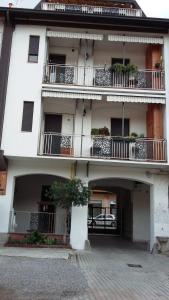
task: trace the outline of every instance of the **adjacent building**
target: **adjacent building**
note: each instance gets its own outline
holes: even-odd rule
[[[93,197],[88,207],[72,207],[70,226],[70,245],[76,249],[84,249],[88,236],[88,232],[96,232],[102,230],[102,222],[97,225],[87,221],[101,215],[115,215],[115,222],[104,225],[104,233],[116,234],[129,238],[134,242],[146,243],[151,251],[158,237],[169,237],[169,202],[168,198],[169,172],[168,156],[169,126],[168,110],[169,106],[169,20],[148,18],[134,0],[106,0],[100,1],[54,0],[40,2],[35,9],[0,8],[0,15],[5,25],[0,25],[0,39],[2,46],[0,65],[1,78],[0,93],[0,104],[2,109],[0,113],[1,161],[0,236],[5,239],[8,233],[24,234],[34,229],[53,235],[64,235],[64,210],[55,208],[46,196],[45,189],[49,187],[54,180],[68,180],[76,176],[93,190]]]

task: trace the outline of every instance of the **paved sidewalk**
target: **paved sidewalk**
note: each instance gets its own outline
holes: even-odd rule
[[[13,248],[0,248],[0,300],[99,300],[169,300],[169,257],[161,255],[153,255],[148,252],[137,248],[129,242],[125,242],[119,238],[98,236],[91,238],[92,251],[81,251],[75,252],[67,259],[54,259],[57,258],[67,258],[71,250],[66,251],[53,249],[26,249],[20,248],[20,250]],[[29,255],[29,257],[23,257],[21,256]]]
[[[72,254],[73,256],[74,251],[70,249],[65,249],[47,248],[33,248],[15,247],[1,247],[0,250],[0,256],[19,257],[35,258],[42,259],[48,259],[46,258],[55,259],[69,259]]]
[[[131,243],[122,241],[120,238],[97,237],[91,243],[93,247],[91,252],[78,252],[78,263],[87,280],[89,288],[85,296],[77,299],[86,300],[162,300],[169,300],[169,258],[162,255],[153,255],[148,252],[135,248]],[[127,264],[140,265],[140,267],[137,266],[131,267]]]

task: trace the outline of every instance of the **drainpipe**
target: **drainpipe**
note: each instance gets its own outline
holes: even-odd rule
[[[124,121],[125,109],[125,105],[123,101],[122,106],[122,137],[124,137]]]
[[[10,20],[10,15],[8,10],[6,17],[4,28],[2,43],[1,51],[0,64],[0,112],[0,149],[1,147],[2,135],[3,127],[4,115],[6,102],[6,98],[8,81],[9,70],[11,49],[14,27]]]
[[[86,114],[84,102],[84,98],[83,100],[83,104],[82,117],[81,132],[81,145],[80,152],[80,156],[82,156],[82,152],[83,142],[83,133],[84,121],[84,117]]]

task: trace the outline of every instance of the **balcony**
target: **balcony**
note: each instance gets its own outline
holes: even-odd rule
[[[42,136],[42,141],[40,154],[46,156],[74,157],[77,158],[103,159],[116,160],[124,160],[146,162],[166,162],[166,139],[157,139],[139,138],[135,139],[119,137],[105,136],[90,136],[66,135],[54,133],[44,133]]]
[[[44,82],[45,84],[62,85],[76,85],[83,86],[104,87],[117,88],[124,89],[122,88],[135,89],[145,89],[159,91],[165,89],[164,76],[164,71],[158,70],[138,70],[135,74],[123,73],[118,73],[111,70],[111,68],[99,67],[87,67],[67,65],[59,65],[49,64],[45,66]]]
[[[121,16],[138,17],[142,17],[143,15],[142,10],[140,9],[127,8],[117,7],[113,7],[84,5],[73,4],[55,3],[49,3],[45,2],[47,3],[42,3],[42,10],[51,10],[53,11],[62,12],[78,14],[80,13],[88,15],[100,15],[117,16]]]

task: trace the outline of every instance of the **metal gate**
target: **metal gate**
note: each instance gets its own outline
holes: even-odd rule
[[[122,210],[118,208],[116,208],[112,206],[108,207],[94,206],[89,204],[88,209],[88,229],[89,233],[109,234],[117,235],[121,235],[122,229]]]

